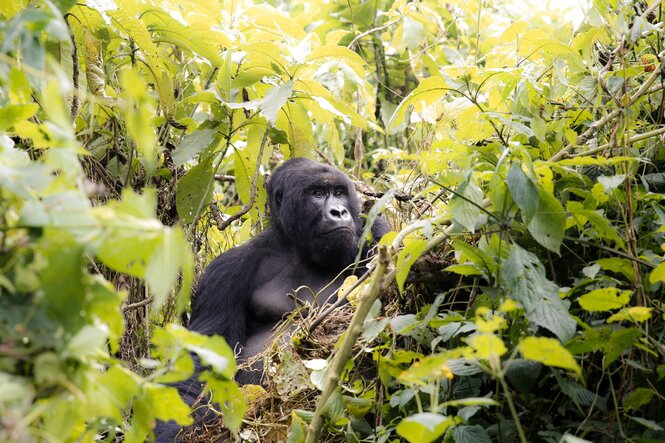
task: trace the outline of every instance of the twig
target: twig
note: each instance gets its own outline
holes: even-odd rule
[[[267,142],[270,126],[268,124],[264,133],[261,143],[257,160],[256,169],[255,169],[252,183],[252,187],[249,202],[242,207],[241,210],[230,217],[221,224],[218,223],[218,230],[221,231],[225,230],[229,225],[240,218],[248,212],[249,212],[254,205],[256,198],[258,179],[259,172],[265,146]]]
[[[70,115],[73,121],[78,112],[79,102],[79,98],[78,94],[79,90],[79,76],[80,74],[78,60],[78,55],[76,42],[70,25],[68,19],[72,15],[68,13],[63,16],[69,35],[72,47],[72,75],[73,91]]]
[[[347,46],[349,49],[353,49],[354,45],[361,39],[373,33],[381,31],[399,22],[402,18],[402,16],[399,17],[384,24],[378,27],[368,30],[357,35]]]
[[[304,443],[316,443],[320,441],[320,435],[323,422],[323,411],[328,400],[338,386],[341,374],[348,359],[352,353],[355,342],[362,330],[363,323],[369,311],[381,291],[383,275],[390,262],[390,257],[386,246],[379,248],[378,264],[369,288],[364,293],[352,318],[343,341],[338,351],[334,356],[327,371],[325,383],[323,390],[317,401],[316,408]]]
[[[576,144],[570,144],[564,147],[558,152],[550,158],[550,161],[557,161],[568,155],[569,151],[573,149],[576,145],[582,145],[594,135],[596,131],[609,122],[620,115],[627,108],[632,106],[643,96],[664,88],[661,84],[651,89],[652,85],[660,75],[663,70],[665,63],[665,51],[659,55],[659,63],[650,76],[630,98],[625,108],[616,109],[594,123],[583,133],[578,138]]]
[[[221,174],[215,174],[214,176],[215,180],[222,182],[235,182],[235,177],[231,175]]]
[[[638,134],[628,138],[627,142],[631,144],[635,142],[640,141],[663,134],[665,134],[665,127],[661,127],[661,128],[647,132]],[[603,151],[613,145],[612,143],[608,143],[599,147],[586,151],[578,153],[572,154],[571,153],[570,157],[579,157],[583,156],[592,155]]]
[[[338,300],[327,308],[322,312],[313,320],[308,329],[309,334],[312,334],[315,329],[320,325],[325,318],[331,314],[334,310],[340,306],[345,302],[348,295],[362,284],[371,274],[374,268],[372,267],[365,272],[351,287],[338,297]]]
[[[638,263],[648,268],[652,269],[656,267],[656,265],[642,260],[638,258],[617,250],[600,244],[585,240],[568,236],[564,236],[564,240],[580,243],[603,250],[630,260],[634,262]]]
[[[343,370],[353,351],[353,347],[362,330],[362,326],[370,310],[380,293],[388,287],[394,279],[397,271],[394,266],[386,273],[392,258],[391,253],[397,249],[407,234],[422,227],[424,222],[420,221],[405,227],[394,239],[390,249],[383,246],[379,248],[378,260],[371,283],[361,296],[357,309],[352,318],[340,348],[334,356],[327,370],[323,390],[317,401],[316,408],[304,443],[315,443],[320,441],[320,435],[323,422],[323,411],[330,397],[337,387]],[[430,250],[447,239],[453,228],[452,224],[430,240],[423,249],[423,254]]]
[[[149,297],[139,302],[134,303],[130,304],[127,305],[122,308],[123,312],[126,312],[130,310],[139,308],[145,306],[149,304],[153,301],[153,297],[149,295]]]

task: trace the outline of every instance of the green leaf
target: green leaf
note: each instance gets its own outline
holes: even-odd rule
[[[606,355],[606,364],[610,364],[618,358],[627,350],[636,344],[638,340],[643,334],[641,330],[637,328],[626,328],[613,332],[608,342],[604,345],[603,349]]]
[[[655,284],[657,282],[665,282],[665,261],[661,263],[656,267],[656,268],[652,270],[649,276],[649,280],[650,282]]]
[[[389,133],[393,132],[404,120],[408,107],[412,107],[415,112],[421,112],[427,106],[443,98],[449,88],[447,83],[441,76],[433,76],[423,79],[418,85],[398,106],[389,121],[386,130]]]
[[[165,228],[164,232],[145,270],[145,277],[150,289],[154,295],[154,300],[153,305],[157,307],[162,306],[165,301],[172,287],[177,283],[179,270],[185,262],[193,259],[190,248],[186,241],[182,232],[180,229]]]
[[[201,359],[204,364],[209,366],[218,375],[227,379],[232,380],[236,369],[234,353],[223,337],[217,336],[208,336],[196,333],[176,324],[170,323],[164,331],[168,334],[188,351],[196,353]]]
[[[596,262],[603,270],[607,270],[619,274],[621,274],[628,278],[631,282],[635,281],[635,274],[634,269],[630,260],[624,258],[616,257],[609,258],[604,258],[596,260]]]
[[[633,323],[638,323],[646,321],[651,318],[651,312],[654,308],[646,307],[628,307],[630,308],[625,308],[615,314],[614,314],[607,319],[607,323],[610,323],[624,321],[629,321]]]
[[[607,288],[604,288],[593,290],[579,297],[578,301],[581,307],[587,311],[592,312],[604,311],[621,308],[629,302],[633,291],[627,290],[622,290],[612,287]]]
[[[453,427],[452,436],[455,443],[491,443],[491,440],[486,430],[478,425],[470,426],[464,425]]]
[[[293,81],[290,80],[282,85],[274,87],[269,90],[261,101],[261,103],[259,107],[262,113],[270,123],[272,126],[276,123],[280,109],[284,106],[291,95],[293,91]]]
[[[540,188],[538,208],[535,214],[526,227],[536,241],[546,248],[558,254],[560,246],[564,236],[565,230],[566,214],[558,199],[544,190]]]
[[[624,407],[628,410],[637,410],[644,406],[648,404],[657,393],[650,389],[641,387],[636,389],[631,392],[623,399],[623,403]]]
[[[537,185],[530,179],[526,175],[519,164],[515,162],[512,165],[507,177],[507,186],[513,199],[522,212],[524,221],[528,224],[536,213],[539,205],[539,193]]]
[[[491,333],[476,333],[467,338],[466,340],[469,346],[473,351],[467,358],[489,359],[493,356],[502,356],[508,351],[502,339]]]
[[[399,435],[411,443],[428,443],[433,441],[440,437],[455,422],[452,418],[439,414],[425,412],[413,415],[402,420],[397,426],[396,430]]]
[[[219,135],[217,129],[205,127],[206,128],[200,128],[186,135],[176,149],[172,152],[172,156],[175,166],[181,166],[192,159],[197,155],[205,150],[215,143],[219,143]]]
[[[400,383],[421,385],[424,386],[433,380],[445,378],[452,378],[452,373],[446,364],[448,360],[455,357],[448,353],[426,356],[413,364],[406,370],[399,374],[398,379]]]
[[[67,344],[66,348],[66,352],[70,355],[78,358],[95,354],[99,351],[103,352],[108,335],[108,328],[103,325],[85,325],[81,330],[77,332]]]
[[[458,194],[450,201],[449,208],[454,220],[472,232],[486,221],[486,213],[482,210],[483,196],[483,191],[472,181],[470,175],[467,180],[458,188]]]
[[[566,206],[568,211],[581,229],[593,236],[596,236],[610,242],[614,242],[619,249],[626,250],[625,243],[612,224],[603,214],[601,210],[593,211],[584,209],[582,203],[574,201],[569,201]],[[589,230],[584,227],[587,222],[595,229]]]
[[[535,360],[540,362],[547,366],[554,367],[558,367],[571,370],[581,377],[581,369],[571,353],[560,344],[558,340],[552,338],[538,337],[527,337],[520,341],[519,348],[521,353],[525,359]]]
[[[414,239],[405,243],[405,247],[400,252],[397,259],[396,266],[397,271],[395,277],[400,293],[402,293],[404,289],[404,284],[412,265],[422,254],[427,245],[427,241],[419,239]]]
[[[312,130],[312,126],[307,111],[304,106],[298,103],[287,102],[283,108],[283,112],[279,114],[275,125],[281,130],[287,133],[290,146],[290,157],[301,157],[312,158],[316,146]]]
[[[425,30],[423,24],[406,16],[403,21],[402,25],[403,33],[402,35],[404,44],[410,51],[415,51],[425,42]]]
[[[496,265],[494,260],[484,251],[477,247],[464,242],[462,241],[456,240],[452,243],[454,247],[457,261],[463,264],[467,261],[469,261],[477,266],[478,268],[483,270],[483,274],[492,273],[496,270]]]
[[[639,417],[629,416],[628,416],[630,419],[643,426],[647,428],[648,429],[656,431],[662,431],[665,429],[664,428],[654,421]]]
[[[445,268],[444,271],[451,272],[461,275],[467,276],[474,275],[483,275],[483,271],[473,264],[458,264],[456,265],[451,265]]]
[[[147,404],[150,405],[152,416],[158,419],[165,421],[173,420],[180,425],[188,425],[192,423],[192,419],[189,415],[190,409],[186,403],[181,398],[176,388],[159,385],[154,383],[147,383],[143,385],[144,393],[144,398]]]
[[[212,163],[212,158],[208,158],[190,169],[179,181],[176,190],[176,208],[179,216],[184,223],[192,223],[200,213],[203,207],[211,201],[212,197],[213,170]]]
[[[544,267],[535,255],[514,244],[511,248],[511,252],[503,267],[502,277],[505,281],[507,294],[511,298],[519,302],[524,306],[528,320],[551,331],[561,340],[568,340],[575,334],[576,323],[570,316],[567,307],[559,295],[558,287],[552,282],[546,278]]]
[[[242,422],[243,417],[247,409],[245,400],[236,383],[230,380],[221,380],[215,377],[209,372],[205,371],[200,378],[207,382],[208,388],[212,393],[212,397],[214,402],[218,403],[222,413],[225,426],[234,433],[238,431]]]
[[[152,257],[154,251],[160,243],[163,227],[153,216],[156,204],[156,194],[147,188],[142,196],[128,190],[123,190],[122,201],[112,201],[105,207],[97,208],[96,216],[105,228],[103,240],[97,251],[97,256],[104,264],[117,271],[140,277],[145,276],[145,269]]]
[[[495,399],[484,397],[468,397],[466,398],[462,398],[460,399],[447,401],[440,404],[441,407],[451,407],[449,406],[460,408],[458,407],[477,406],[483,406],[487,407],[492,406],[501,406]]]

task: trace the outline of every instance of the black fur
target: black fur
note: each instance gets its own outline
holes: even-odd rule
[[[239,355],[241,361],[262,351],[270,341],[273,328],[284,315],[295,308],[294,297],[304,302],[323,302],[336,292],[348,272],[339,275],[357,256],[359,241],[364,225],[353,183],[346,175],[336,168],[301,158],[295,158],[286,162],[273,173],[267,187],[271,219],[270,227],[250,241],[219,256],[207,267],[199,283],[192,305],[192,312],[189,329],[207,335],[217,334],[223,336]],[[194,378],[177,385],[183,399],[190,405],[203,388]],[[174,422],[158,424],[155,431],[157,442],[171,442],[179,429]],[[236,378],[241,384],[260,383],[262,371],[259,367],[256,371],[240,371]],[[377,240],[391,229],[383,218],[379,218],[372,227],[373,240]]]

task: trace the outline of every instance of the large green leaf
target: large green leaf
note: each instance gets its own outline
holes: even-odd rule
[[[491,440],[486,430],[482,427],[478,425],[469,426],[467,425],[463,425],[461,426],[457,426],[453,429],[452,433],[453,439],[455,443],[491,443]]]
[[[452,200],[449,205],[454,220],[472,232],[473,232],[486,221],[486,213],[482,210],[483,198],[483,192],[469,176],[459,188],[458,193]]]
[[[454,422],[453,418],[438,414],[425,412],[416,414],[406,418],[399,423],[396,429],[397,433],[411,443],[428,443],[433,441],[440,437]]]
[[[582,308],[590,312],[601,311],[605,311],[614,309],[618,309],[626,305],[630,300],[632,293],[630,290],[620,290],[617,288],[609,287],[607,288],[595,289],[581,296],[578,300],[579,303]]]
[[[192,223],[200,213],[203,207],[210,202],[212,195],[212,188],[214,171],[212,165],[212,158],[207,158],[189,170],[178,183],[176,191],[176,208],[179,216],[184,223]]]
[[[536,241],[546,248],[554,252],[558,253],[564,236],[565,230],[566,214],[564,209],[558,199],[543,189],[540,188],[538,208],[533,217],[528,224],[527,228]]]
[[[539,194],[537,185],[524,173],[519,163],[513,163],[507,177],[507,186],[513,199],[522,212],[524,221],[529,223],[537,211],[539,204]]]
[[[172,157],[175,165],[180,166],[191,160],[196,156],[214,144],[219,142],[219,135],[216,128],[202,127],[185,136],[181,142],[172,153]]]
[[[449,88],[447,83],[441,76],[432,76],[422,80],[416,88],[406,97],[402,101],[395,110],[386,128],[387,132],[392,132],[404,122],[405,114],[410,107],[415,112],[421,112],[425,106],[429,105],[443,98]]]
[[[541,362],[546,366],[557,367],[570,370],[574,372],[579,376],[581,375],[581,369],[570,352],[555,339],[543,337],[527,337],[520,341],[519,348],[524,358]]]
[[[398,255],[396,266],[397,271],[395,277],[400,293],[403,292],[405,282],[411,267],[422,254],[427,244],[426,240],[414,239],[405,243],[405,246]]]
[[[509,297],[518,301],[524,306],[527,318],[532,322],[549,330],[562,340],[568,340],[575,334],[576,323],[569,314],[567,306],[559,296],[558,286],[546,278],[544,267],[535,255],[523,249],[517,245],[512,245],[509,257],[504,263],[502,271],[502,277],[506,285],[506,292]]]

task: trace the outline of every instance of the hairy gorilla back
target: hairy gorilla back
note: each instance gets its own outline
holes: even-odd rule
[[[189,329],[208,335],[222,335],[238,354],[241,361],[263,351],[270,339],[274,326],[299,303],[323,303],[335,293],[350,271],[344,269],[352,263],[357,255],[364,222],[360,215],[360,206],[352,181],[337,168],[296,157],[288,161],[275,170],[267,186],[271,223],[269,228],[243,245],[232,249],[217,257],[206,269],[199,283],[192,305],[192,313]],[[196,380],[198,372],[193,378],[177,385],[181,395],[190,405],[203,388]],[[174,422],[166,424],[160,423],[156,429],[157,441],[173,441],[178,429]],[[236,378],[241,383],[260,383],[262,373],[259,367],[256,371],[240,371]],[[380,217],[371,228],[375,242],[390,229],[386,221]]]

